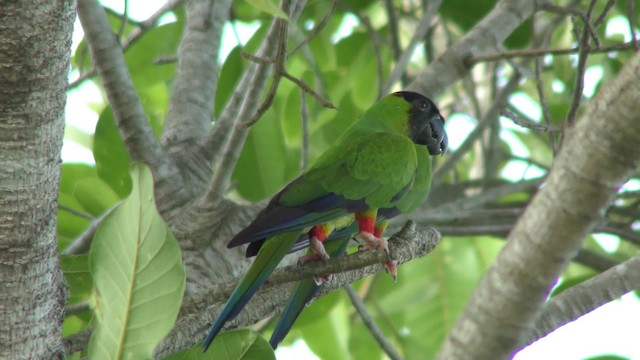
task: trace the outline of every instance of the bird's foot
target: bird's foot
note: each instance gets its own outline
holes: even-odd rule
[[[385,253],[387,257],[388,261],[384,262],[383,265],[388,273],[392,276],[394,282],[398,281],[397,280],[397,261],[391,259],[387,240],[381,237],[377,237],[373,234],[368,232],[361,232],[355,236],[356,240],[362,243],[360,249],[364,251],[371,249],[382,249]]]
[[[330,257],[326,251],[323,244],[316,236],[310,237],[309,246],[314,252],[301,256],[298,260],[298,265],[302,265],[308,262],[313,261],[327,261]],[[331,280],[333,276],[332,274],[328,274],[324,275],[314,276],[315,283],[319,286],[326,282]]]

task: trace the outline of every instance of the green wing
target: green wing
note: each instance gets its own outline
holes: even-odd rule
[[[325,194],[329,193],[341,196],[348,200],[363,200],[367,208],[390,207],[414,180],[417,168],[417,159],[416,148],[410,139],[402,135],[382,132],[370,133],[361,130],[347,133],[339,139],[337,144],[319,158],[315,164],[308,172],[301,176],[301,181],[292,184],[280,198],[282,204],[288,206],[296,206],[319,198]]]

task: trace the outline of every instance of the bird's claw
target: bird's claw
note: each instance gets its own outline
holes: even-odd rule
[[[388,246],[388,242],[383,238],[379,238],[375,236],[371,233],[365,232],[361,232],[355,236],[356,241],[360,241],[364,244],[359,246],[359,250],[363,251],[374,248],[381,249],[383,250],[388,260],[382,264],[385,268],[385,269],[392,277],[394,282],[398,281],[397,280],[397,260],[392,260]]]

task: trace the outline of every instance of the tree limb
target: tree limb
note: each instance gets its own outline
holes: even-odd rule
[[[481,55],[492,50],[497,51],[501,48],[502,43],[512,32],[532,15],[547,0],[503,0],[496,4],[496,7],[475,26],[459,41],[452,46],[439,57],[408,86],[409,90],[417,91],[434,98],[440,94],[448,87],[459,80],[470,71],[472,65],[467,61],[472,57]]]
[[[558,328],[581,317],[603,305],[612,301],[633,290],[640,289],[640,254],[604,272],[566,290],[552,298],[545,304],[530,333],[526,343],[530,344],[547,335]]]
[[[219,76],[218,54],[220,47],[222,28],[229,15],[231,1],[192,0],[186,3],[187,20],[178,51],[178,62],[166,122],[163,130],[162,141],[173,152],[184,151],[184,147],[191,147],[194,142],[205,134],[212,120],[215,95]]]
[[[600,91],[597,97],[590,102],[579,122],[570,130],[545,184],[526,209],[507,239],[507,243],[474,292],[465,310],[439,352],[438,359],[509,359],[525,342],[532,324],[540,312],[552,285],[581,245],[584,238],[591,230],[616,191],[640,164],[640,148],[636,145],[640,137],[640,119],[636,109],[640,91],[640,55],[636,55],[609,85]]]
[[[151,168],[156,180],[173,176],[173,181],[167,181],[166,184],[172,183],[180,187],[180,182],[174,164],[166,155],[154,135],[125,63],[121,47],[112,31],[103,8],[96,0],[78,0],[78,13],[92,56],[93,61],[102,80],[109,102],[112,107],[117,127],[122,138],[128,153],[133,160],[143,162]]]
[[[276,270],[236,319],[227,323],[226,330],[249,325],[281,311],[291,290],[290,283],[317,275],[336,273],[332,280],[321,286],[316,298],[342,287],[364,277],[384,270],[380,262],[388,260],[383,251],[367,251],[330,259],[326,262],[312,262],[299,266],[290,266]],[[195,295],[185,301],[181,314],[175,327],[155,351],[154,358],[161,358],[193,346],[202,339],[236,285],[234,281]],[[398,233],[389,238],[390,255],[401,264],[426,255],[435,249],[440,239],[440,234],[432,228],[424,228],[416,229],[415,223],[410,222]]]

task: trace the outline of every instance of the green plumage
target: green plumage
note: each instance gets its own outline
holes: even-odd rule
[[[227,246],[232,247],[248,243],[247,256],[257,255],[256,260],[236,288],[212,327],[204,344],[206,350],[225,323],[235,317],[258,289],[289,250],[315,225],[339,222],[351,222],[354,214],[367,212],[375,215],[380,208],[384,218],[388,219],[400,212],[407,212],[418,206],[426,197],[430,188],[431,166],[429,155],[440,154],[446,150],[447,140],[444,130],[444,120],[433,103],[422,95],[410,92],[398,92],[387,96],[370,108],[344,132],[328,150],[318,158],[311,168],[276,194],[250,225],[235,236]]]

